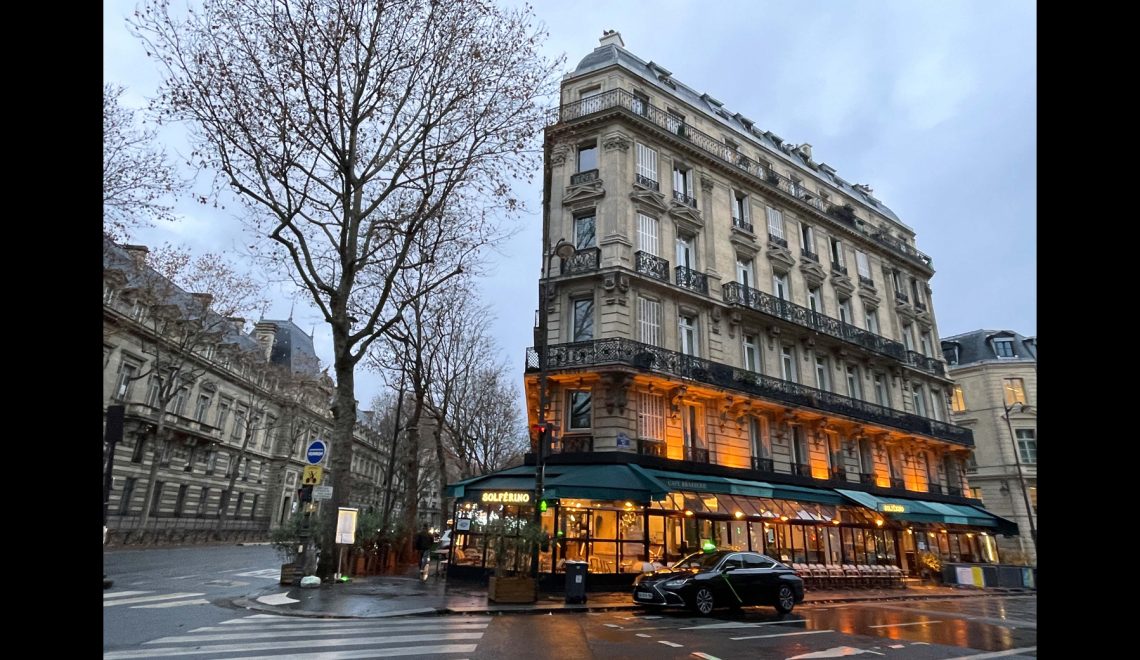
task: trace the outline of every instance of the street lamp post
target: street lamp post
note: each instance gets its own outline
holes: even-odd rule
[[[575,255],[576,249],[574,245],[564,239],[560,239],[552,251],[544,253],[538,316],[538,332],[535,343],[539,369],[539,385],[538,436],[536,462],[534,510],[534,523],[541,527],[542,520],[540,506],[544,492],[544,475],[546,447],[550,435],[545,416],[547,401],[547,305],[549,293],[547,289],[551,256],[557,255],[564,263]],[[539,546],[535,544],[532,551],[531,576],[537,579],[539,564]]]
[[[1037,534],[1031,505],[1020,459],[1020,449],[1013,431],[1010,418],[1011,411],[1016,408],[1021,412],[1025,412],[1031,407],[1027,404],[1018,402],[1007,405],[1002,402],[1005,412],[1003,416],[1006,422],[1013,447],[1014,457],[1020,485],[1031,533],[1031,538],[1034,548],[1034,554],[1036,554],[1036,546]]]

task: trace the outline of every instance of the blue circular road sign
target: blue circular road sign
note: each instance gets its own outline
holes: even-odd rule
[[[326,445],[324,441],[317,439],[310,443],[308,446],[306,454],[307,460],[309,464],[314,465],[319,464],[325,456],[326,452]]]

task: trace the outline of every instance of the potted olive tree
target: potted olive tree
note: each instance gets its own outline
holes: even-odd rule
[[[487,539],[487,546],[494,557],[494,575],[489,579],[488,600],[500,603],[524,603],[535,602],[537,595],[536,581],[529,573],[531,558],[534,547],[543,545],[545,534],[540,526],[530,521],[499,519],[489,524],[484,528]]]

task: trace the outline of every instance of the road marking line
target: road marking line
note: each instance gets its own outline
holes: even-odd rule
[[[679,628],[683,630],[694,629],[714,629],[737,628],[746,628],[770,625],[807,624],[805,620],[791,620],[787,621],[776,621],[749,623],[747,622],[730,622],[715,624],[708,624],[699,626],[685,627]]]
[[[707,660],[720,660],[720,658],[701,652],[693,652],[692,655]]]
[[[729,638],[734,641],[767,638],[813,634],[832,633],[836,631],[828,629],[830,630],[818,630],[795,632],[774,634],[742,637]]]
[[[217,626],[197,628],[189,632],[205,631],[210,632],[235,632],[239,630],[268,630],[331,629],[367,625],[377,630],[397,629],[401,627],[413,625],[475,625],[491,623],[492,619],[485,617],[480,618],[459,616],[451,617],[412,617],[378,618],[364,620],[356,619],[301,619],[290,615],[250,621],[244,620],[233,620],[221,622]],[[242,625],[232,625],[238,622]]]
[[[170,578],[173,580],[180,580],[189,579],[202,576],[199,574],[197,575],[193,575],[181,576]]]
[[[342,646],[377,646],[383,644],[407,643],[439,641],[477,640],[482,638],[484,632],[458,632],[435,634],[387,636],[382,638],[377,637],[319,640],[309,639],[284,641],[278,640],[241,644],[208,645],[189,647],[177,647],[147,648],[114,652],[104,654],[104,660],[124,660],[130,658],[143,658],[222,653],[236,653],[258,651],[279,651],[285,649],[305,649]],[[383,657],[391,655],[386,648],[374,648],[367,653],[356,657]],[[427,655],[427,650],[419,652]],[[293,658],[299,657],[289,654]]]
[[[889,648],[896,649],[901,648],[905,648],[905,645],[899,644],[895,645],[888,645]]]
[[[104,602],[104,607],[108,607],[126,604],[135,604],[156,601],[195,597],[204,595],[204,593],[176,593],[172,594],[166,594],[151,596],[144,596],[132,598],[121,599],[108,602]]]
[[[182,601],[177,601],[145,605],[140,605],[132,606],[132,609],[147,608],[161,608],[178,607],[188,605],[197,605],[210,604],[210,601],[203,599],[192,599],[194,600]]]
[[[622,626],[615,624],[605,623],[607,624],[603,624],[607,627],[616,628],[622,628]]]
[[[1038,647],[1023,647],[1004,651],[976,654],[977,655],[961,656],[945,659],[948,660],[984,660],[992,658],[996,658],[1036,651]]]
[[[897,627],[919,625],[924,625],[942,622],[941,620],[932,620],[928,621],[924,621],[903,623],[887,624],[868,626],[870,628],[882,628]]]
[[[872,650],[862,649],[846,646],[840,646],[819,651],[806,653],[790,657],[785,660],[800,660],[812,658],[830,658],[845,657],[867,653],[882,656],[886,654]]]
[[[642,633],[637,633],[636,636],[643,638],[650,638],[653,636]]]
[[[269,605],[281,605],[300,602],[299,600],[291,598],[287,595],[289,592],[280,592],[282,593],[268,595],[257,598],[257,601]]]
[[[678,647],[682,647],[683,645],[675,643],[668,641],[660,640],[657,642],[674,648]]]
[[[112,599],[136,595],[154,593],[151,591],[123,591],[121,592],[103,593],[104,600]]]
[[[646,620],[651,620],[664,618],[662,616],[658,615],[647,615],[645,616],[638,617],[638,618]]]
[[[668,627],[641,627],[643,628],[624,629],[628,632],[638,631],[651,630],[657,630],[668,629]]]
[[[363,634],[375,634],[379,631],[374,627],[367,627],[365,623],[358,621],[356,628],[340,628],[321,630],[285,630],[238,632],[231,632],[233,628],[226,628],[226,634],[213,634],[209,635],[197,634],[178,636],[164,637],[143,643],[146,644],[169,644],[187,642],[211,642],[285,638],[294,637]],[[446,632],[475,631],[487,628],[489,624],[478,624],[442,626],[438,623],[421,623],[423,624],[385,630],[402,633],[409,632]]]
[[[450,645],[419,646],[388,648],[383,649],[382,655],[378,655],[376,650],[328,652],[323,652],[304,654],[292,654],[288,656],[294,660],[347,660],[359,658],[391,657],[413,655],[434,655],[456,653],[473,653],[477,646],[473,644],[466,645],[456,644]],[[242,660],[282,660],[280,654],[270,656],[243,657]]]

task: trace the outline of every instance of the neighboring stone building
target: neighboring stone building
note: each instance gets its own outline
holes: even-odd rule
[[[996,561],[991,534],[1004,525],[969,498],[964,466],[974,445],[970,430],[950,423],[947,404],[952,383],[945,375],[931,295],[932,260],[914,247],[915,232],[872,194],[871,186],[847,183],[806,144],[791,145],[749,118],[675,79],[662,65],[632,55],[613,31],[562,80],[560,113],[546,130],[540,323],[525,375],[530,424],[539,422],[540,365],[546,367],[550,386],[545,419],[557,428],[546,468],[544,525],[560,541],[542,559],[546,571],[568,558],[590,558],[592,573],[635,573],[646,560],[672,559],[709,544],[765,551],[792,563],[895,565],[914,573],[918,552],[930,551],[948,561]],[[454,484],[459,516],[478,523],[503,515],[531,515],[535,456],[525,466]],[[486,568],[488,554],[482,552],[453,562]],[[561,238],[574,245],[573,256],[555,256]],[[480,539],[472,533],[462,543],[476,548]]]
[[[949,365],[950,376],[956,381],[951,400],[951,415],[954,422],[973,430],[975,447],[968,471],[970,482],[988,509],[1017,523],[1021,534],[1011,537],[999,537],[999,545],[1006,561],[1022,560],[1036,566],[1036,548],[1034,536],[1037,520],[1037,438],[1036,433],[1037,385],[1036,339],[1006,330],[977,330],[941,339],[941,347]]]
[[[203,540],[216,531],[224,538],[264,536],[295,512],[306,447],[313,438],[329,437],[332,421],[329,406],[334,382],[320,370],[311,337],[289,320],[261,320],[246,334],[242,319],[216,325],[215,341],[200,341],[188,347],[191,357],[167,337],[157,338],[152,321],[159,314],[176,326],[210,305],[209,292],[191,293],[179,288],[146,266],[146,247],[121,245],[104,243],[103,348],[103,407],[118,403],[125,406],[124,434],[114,453],[108,507],[109,540],[114,543],[162,540],[183,541]],[[144,531],[139,525],[152,459],[151,444],[139,439],[154,432],[157,419],[157,383],[152,372],[156,354],[193,365],[194,381],[185,384],[167,409],[166,423],[174,435],[156,473],[151,520]],[[355,481],[351,506],[378,507],[383,445],[367,423],[358,425],[352,465]],[[253,434],[246,446],[247,459],[237,464],[248,416],[254,415]],[[230,470],[239,471],[232,494],[228,492]],[[218,519],[222,506],[229,510],[224,524]],[[153,347],[161,340],[164,353]]]

